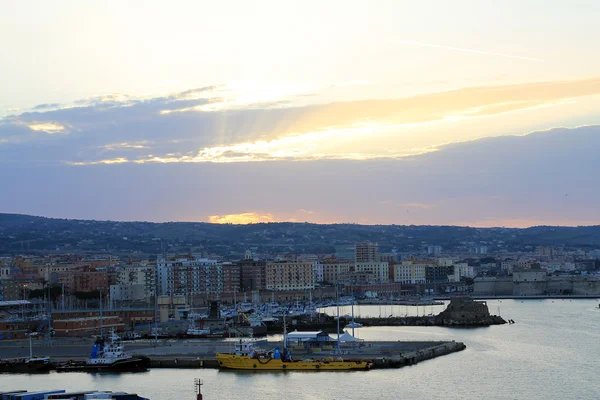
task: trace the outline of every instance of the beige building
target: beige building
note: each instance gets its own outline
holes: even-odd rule
[[[186,298],[183,296],[158,296],[158,302],[159,322],[167,322],[172,318],[176,320],[180,320],[185,312],[189,310],[186,304]]]
[[[346,261],[337,259],[327,259],[323,261],[323,281],[326,283],[333,284],[341,280],[342,277],[348,275],[348,273],[353,272],[353,265],[350,261]]]
[[[277,262],[270,262],[266,264],[265,274],[266,276],[266,289],[278,291],[313,289],[315,287],[312,276],[313,262],[297,261],[279,261]]]

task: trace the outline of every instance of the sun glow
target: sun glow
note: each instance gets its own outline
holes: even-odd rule
[[[223,224],[244,224],[257,223],[274,222],[274,218],[272,214],[266,213],[264,214],[252,212],[246,213],[232,214],[222,215],[213,215],[208,218],[210,223]]]

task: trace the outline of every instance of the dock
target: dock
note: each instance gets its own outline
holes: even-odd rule
[[[297,347],[290,347],[292,356],[297,359],[312,358],[316,359],[330,357],[338,357],[373,361],[375,369],[392,368],[399,368],[416,364],[423,361],[446,355],[466,349],[465,343],[452,341],[436,342],[378,342],[360,342],[361,346],[354,346],[350,347],[342,346],[339,354],[335,345],[325,346],[308,350]],[[218,368],[218,364],[213,355],[205,354],[190,357],[189,355],[171,353],[162,355],[150,355],[152,368]],[[268,342],[258,343],[259,346],[268,349],[282,346],[282,342]]]

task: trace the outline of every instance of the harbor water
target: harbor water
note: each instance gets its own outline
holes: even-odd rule
[[[428,400],[437,399],[600,399],[600,386],[597,382],[598,362],[600,358],[600,311],[597,300],[487,300],[490,311],[516,323],[483,328],[407,327],[381,327],[355,329],[356,336],[368,340],[453,340],[465,342],[467,350],[399,369],[346,372],[243,372],[206,369],[189,370],[157,369],[142,373],[104,374],[76,373],[51,373],[43,375],[0,375],[0,390],[17,389],[78,389],[121,390],[135,393],[156,400],[181,400],[194,398],[194,378],[200,378],[205,382],[202,391],[206,400],[239,399],[258,399],[262,400],[288,398],[299,399],[395,399],[403,398]],[[361,306],[354,309],[355,315],[368,316],[395,316],[438,313],[444,306],[409,307],[405,306]],[[350,307],[345,306],[339,311],[342,315],[351,313]],[[335,314],[335,309],[327,309],[328,313]]]

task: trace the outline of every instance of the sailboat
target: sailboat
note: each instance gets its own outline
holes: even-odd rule
[[[348,324],[344,327],[347,328],[351,328],[353,329],[352,334],[354,337],[354,329],[363,327],[363,325],[357,322],[355,322],[354,317],[354,302],[352,305],[352,319],[351,323]]]

